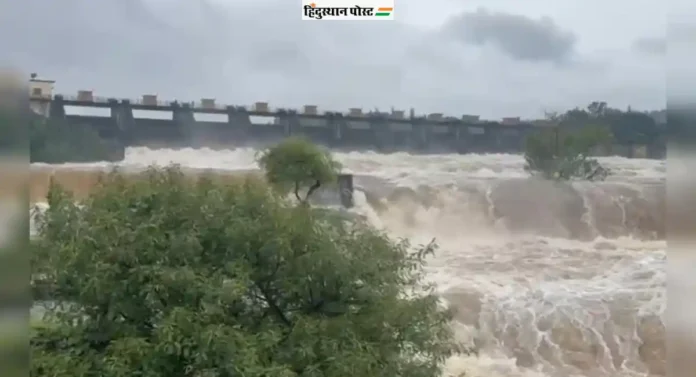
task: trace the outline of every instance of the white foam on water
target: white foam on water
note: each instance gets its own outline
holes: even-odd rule
[[[520,155],[500,154],[471,154],[465,155],[451,154],[422,156],[404,153],[381,154],[374,152],[335,153],[336,158],[343,163],[348,171],[361,174],[370,174],[398,182],[436,182],[449,181],[453,182],[473,178],[516,178],[529,176],[523,171],[524,161]],[[230,150],[215,150],[206,148],[160,149],[151,149],[144,147],[133,147],[126,150],[125,159],[121,162],[74,163],[51,165],[53,167],[61,167],[75,169],[107,168],[115,165],[131,168],[142,168],[152,165],[166,165],[174,163],[193,168],[228,170],[244,170],[257,168],[255,157],[257,150],[253,148],[238,148]],[[663,161],[644,159],[631,159],[620,157],[605,157],[598,159],[612,169],[612,181],[664,179],[665,165]],[[34,164],[41,167],[46,164]]]
[[[577,184],[571,193],[530,183],[521,156],[504,154],[419,156],[406,153],[381,154],[372,152],[335,153],[346,170],[357,175],[356,210],[377,227],[387,229],[393,236],[408,237],[416,244],[436,238],[441,248],[428,264],[429,279],[437,283],[444,300],[457,309],[455,328],[460,339],[473,345],[479,350],[479,356],[456,356],[447,361],[446,376],[508,377],[513,376],[632,376],[659,375],[664,368],[663,317],[665,302],[665,241],[647,234],[659,226],[659,220],[631,225],[630,216],[649,209],[643,201],[661,199],[643,185],[662,185],[666,167],[663,161],[607,157],[600,160],[615,173],[605,185]],[[125,160],[117,165],[137,169],[152,165],[180,164],[185,167],[237,171],[257,168],[254,148],[238,148],[233,150],[128,148]],[[366,175],[402,191],[399,196],[370,198],[372,187],[359,181]],[[75,169],[104,169],[111,163],[63,165]],[[631,200],[638,203],[631,208],[627,203]],[[580,204],[566,205],[574,200]]]

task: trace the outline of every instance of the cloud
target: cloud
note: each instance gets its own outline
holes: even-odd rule
[[[343,110],[350,107],[415,109],[417,113],[440,112],[453,115],[476,114],[493,119],[508,116],[534,117],[543,115],[543,110],[561,110],[603,99],[613,106],[653,109],[664,103],[664,61],[657,56],[637,59],[631,44],[642,35],[654,35],[652,30],[640,32],[645,18],[605,17],[598,22],[595,10],[566,12],[568,3],[561,7],[551,0],[534,0],[510,10],[493,8],[496,2],[473,0],[464,7],[446,0],[434,0],[426,6],[414,0],[401,0],[405,11],[393,22],[301,22],[298,4],[277,0],[195,0],[63,0],[59,1],[26,0],[0,2],[0,64],[10,64],[57,80],[57,90],[69,94],[81,89],[93,89],[96,95],[134,98],[146,93],[155,93],[164,99],[194,100],[211,97],[222,103],[243,105],[265,100],[276,106],[288,107],[315,104],[326,110]],[[596,29],[611,30],[624,21],[623,34],[598,36]],[[626,14],[622,6],[606,5],[607,14]],[[587,8],[578,0],[566,0],[579,9]],[[482,3],[491,4],[488,10],[480,8]],[[547,10],[553,14],[539,18]]]
[[[571,32],[562,29],[549,18],[545,17],[534,19],[519,15],[497,12],[491,12],[485,9],[480,9],[475,12],[467,12],[454,17],[448,21],[443,30],[452,37],[462,42],[476,45],[493,44],[514,59],[529,61],[541,61],[562,62],[572,57],[577,37]]]
[[[633,42],[632,47],[637,52],[646,54],[655,55],[662,55],[666,54],[667,48],[667,43],[665,38],[655,37],[651,38],[647,37],[637,39]]]

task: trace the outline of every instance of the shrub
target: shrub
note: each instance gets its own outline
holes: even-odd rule
[[[37,237],[34,246],[45,251],[32,268],[56,286],[53,299],[57,306],[48,308],[43,321],[51,326],[36,326],[31,340],[33,376],[223,376],[335,376],[414,377],[439,376],[443,359],[457,350],[449,325],[450,313],[440,307],[432,287],[423,283],[423,257],[436,248],[431,243],[414,253],[406,241],[395,242],[364,223],[337,220],[328,212],[319,213],[304,205],[294,206],[258,180],[222,186],[204,177],[195,183],[185,178],[179,169],[172,167],[163,170],[149,169],[145,179],[129,183],[115,171],[105,177],[90,197],[80,203],[60,187],[53,184],[48,195],[49,209],[36,215]]]
[[[578,179],[583,180],[604,180],[610,172],[605,168],[595,159],[590,157],[591,153],[598,147],[609,144],[612,135],[603,127],[584,127],[576,131],[556,128],[543,130],[531,135],[526,139],[525,152],[526,170],[533,174],[540,175],[547,179],[562,180]]]
[[[335,182],[339,171],[341,167],[339,163],[335,161],[329,152],[315,145],[303,138],[291,137],[270,148],[263,151],[257,156],[259,164],[264,171],[268,182],[281,193],[287,193],[292,190],[297,200],[306,204],[312,194],[323,185]],[[305,196],[301,197],[299,193],[300,189],[307,189]]]

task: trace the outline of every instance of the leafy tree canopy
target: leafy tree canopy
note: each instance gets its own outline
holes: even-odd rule
[[[588,126],[577,130],[569,130],[555,127],[541,131],[531,135],[526,139],[525,152],[526,170],[534,174],[540,175],[547,179],[562,180],[578,179],[583,180],[604,180],[609,172],[606,168],[602,167],[597,160],[589,157],[594,149],[603,145],[608,145],[611,141],[612,135],[605,127]]]
[[[127,181],[117,172],[107,175],[89,198],[79,203],[60,187],[53,184],[48,195],[49,210],[36,215],[37,235],[34,246],[42,251],[42,258],[33,264],[33,273],[55,285],[52,302],[57,305],[48,307],[43,326],[35,326],[31,340],[33,376],[116,377],[135,376],[215,376],[276,377],[289,376],[324,377],[369,376],[438,377],[443,360],[457,350],[449,325],[450,313],[440,307],[432,288],[423,283],[423,257],[436,246],[429,245],[414,253],[406,241],[392,242],[386,235],[361,222],[338,220],[329,213],[291,204],[263,182],[251,179],[238,184],[219,185],[207,178],[191,182],[176,166],[163,170],[149,169],[144,180]],[[317,155],[292,149],[305,144],[296,141],[281,148],[288,156]],[[303,171],[286,174],[295,179],[306,173],[314,179],[325,179],[326,170]],[[275,157],[272,153],[268,165],[275,170]]]
[[[554,121],[562,128],[580,128],[588,126],[602,126],[608,129],[613,135],[613,141],[619,144],[625,145],[642,144],[649,144],[655,142],[662,132],[652,115],[654,112],[644,112],[632,111],[630,108],[625,111],[610,107],[606,102],[596,101],[591,103],[585,108],[577,108],[569,110],[561,114],[553,113],[547,114],[547,117]]]
[[[257,156],[259,164],[264,171],[268,182],[282,193],[287,193],[292,190],[298,201],[306,203],[312,193],[324,185],[335,181],[341,167],[339,163],[335,161],[329,151],[323,149],[304,138],[296,137],[291,137],[270,148],[263,151]],[[298,192],[302,189],[307,189],[306,195],[302,198]]]

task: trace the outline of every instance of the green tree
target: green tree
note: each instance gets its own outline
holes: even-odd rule
[[[629,145],[642,144],[647,145],[656,143],[662,132],[650,113],[632,111],[630,107],[625,111],[618,109],[609,107],[606,102],[595,101],[591,103],[584,109],[577,108],[572,109],[557,117],[558,122],[561,126],[566,127],[580,128],[592,125],[600,125],[610,130],[613,136],[613,142],[620,145]]]
[[[443,360],[457,350],[449,324],[450,312],[441,308],[432,287],[423,282],[423,258],[436,247],[430,244],[415,252],[406,241],[395,242],[365,223],[344,221],[302,205],[293,205],[262,181],[250,179],[236,184],[221,185],[206,177],[195,181],[186,178],[180,170],[173,167],[162,170],[150,169],[142,180],[128,182],[117,172],[106,175],[90,197],[79,203],[59,186],[52,185],[48,196],[49,210],[36,215],[37,233],[35,247],[45,251],[32,268],[55,286],[52,298],[56,305],[47,308],[43,326],[35,326],[31,340],[32,376],[124,377],[129,376],[218,376],[275,377],[290,376],[321,377],[372,376],[439,377]]]
[[[341,166],[338,162],[334,160],[330,152],[315,145],[305,138],[291,137],[268,149],[261,151],[257,157],[259,164],[264,171],[267,181],[280,192],[287,193],[292,190],[297,200],[303,203],[307,203],[311,195],[323,185],[335,182]],[[303,199],[299,193],[301,189],[308,189]]]
[[[540,175],[547,179],[562,180],[578,179],[585,180],[604,180],[610,172],[605,168],[595,159],[590,157],[591,153],[598,147],[610,144],[612,136],[605,127],[591,126],[580,127],[574,130],[557,127],[543,130],[531,135],[526,139],[525,152],[525,169],[533,174]]]
[[[606,116],[606,123],[610,125],[612,132],[615,136],[616,142],[623,145],[632,145],[641,144],[648,145],[656,142],[659,136],[660,132],[659,128],[655,121],[649,114],[637,112],[618,112]]]

